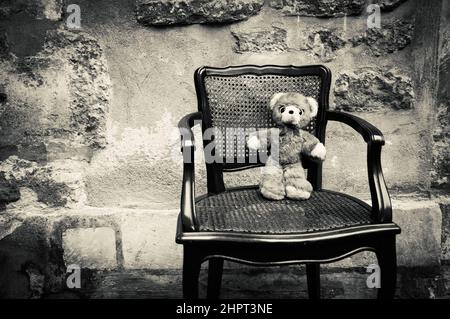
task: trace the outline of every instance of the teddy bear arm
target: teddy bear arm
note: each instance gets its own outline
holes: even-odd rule
[[[305,132],[304,139],[305,141],[302,149],[302,153],[317,159],[321,160],[325,160],[326,154],[326,150],[324,146],[316,137],[309,133]]]
[[[302,153],[306,155],[311,155],[311,153],[314,149],[320,142],[315,136],[307,132],[304,132],[304,143],[302,149]]]

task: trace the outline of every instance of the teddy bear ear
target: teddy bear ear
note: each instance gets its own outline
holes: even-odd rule
[[[275,93],[272,97],[269,104],[270,109],[273,109],[276,104],[281,97],[282,97],[284,93]]]
[[[313,117],[315,117],[317,115],[318,111],[318,105],[317,101],[313,98],[311,97],[307,97],[306,99],[308,102],[310,106],[311,112],[310,116]]]

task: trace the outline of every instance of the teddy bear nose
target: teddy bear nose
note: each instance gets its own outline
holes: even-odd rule
[[[289,114],[294,114],[294,112],[295,111],[291,110],[290,109]]]

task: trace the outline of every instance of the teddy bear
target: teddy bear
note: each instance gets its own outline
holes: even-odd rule
[[[265,130],[259,130],[250,134],[247,143],[248,148],[254,150],[266,149],[270,146],[270,154],[262,170],[260,186],[260,192],[265,198],[273,200],[281,200],[285,198],[296,200],[305,200],[309,198],[313,189],[312,185],[307,181],[302,163],[302,156],[306,155],[316,160],[321,161],[325,160],[326,150],[324,146],[316,137],[305,130],[311,119],[317,115],[319,105],[315,99],[295,92],[287,93],[277,93],[272,96],[268,106],[276,127]]]

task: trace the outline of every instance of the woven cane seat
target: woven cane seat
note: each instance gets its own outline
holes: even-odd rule
[[[271,201],[264,198],[256,188],[233,190],[199,199],[196,203],[196,210],[200,231],[236,232],[278,234],[301,233],[308,233],[373,223],[370,217],[371,211],[370,206],[359,200],[344,194],[328,191],[315,191],[307,201],[298,201],[286,199],[279,201]]]

